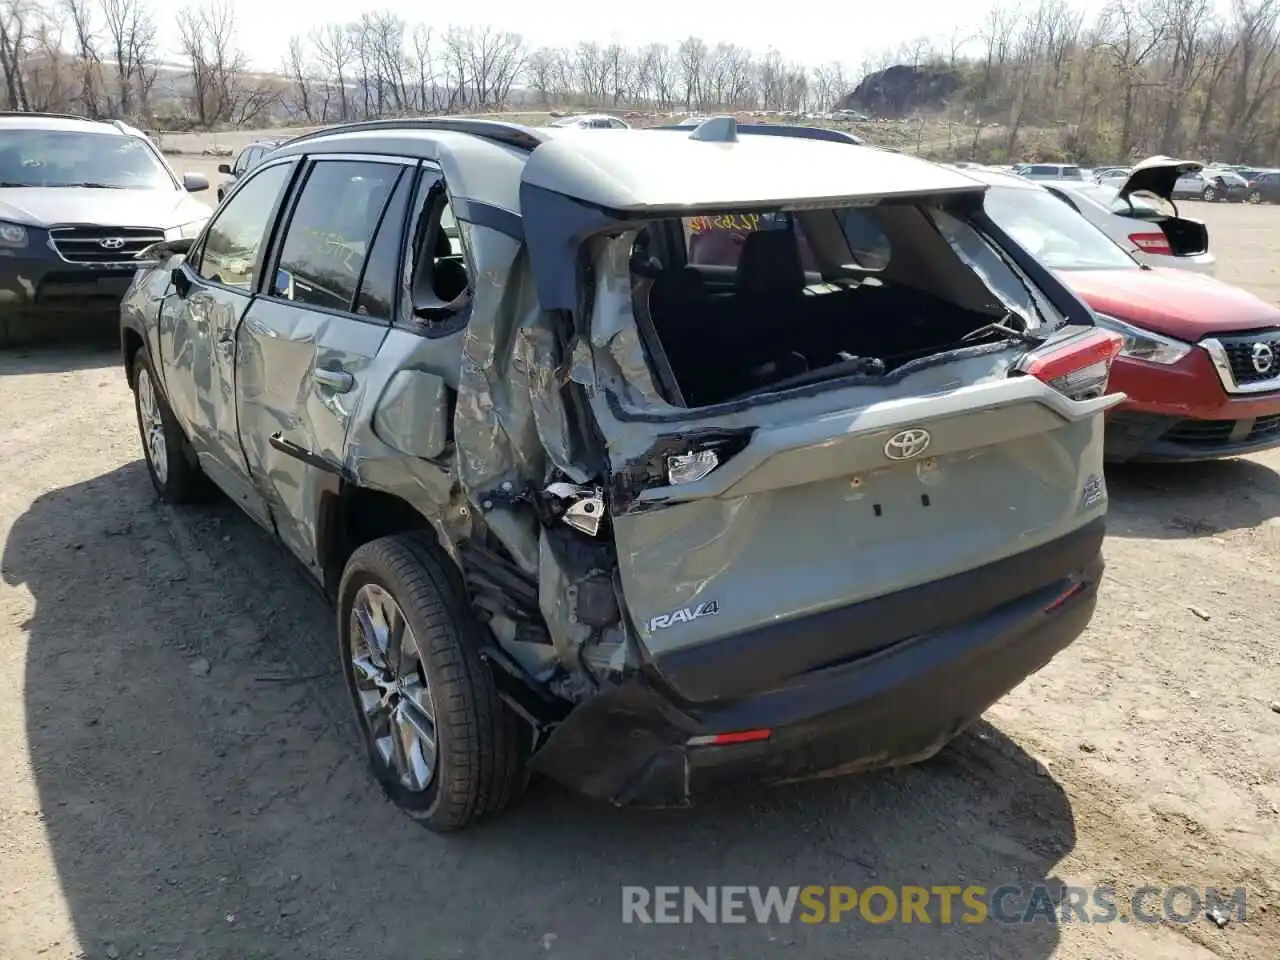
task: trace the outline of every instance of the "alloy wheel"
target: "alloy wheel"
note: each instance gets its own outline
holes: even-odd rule
[[[1203,194],[1203,199],[1208,202],[1214,202],[1216,199],[1216,191],[1212,188],[1206,188]]]
[[[368,582],[359,589],[352,604],[349,653],[358,702],[366,730],[378,757],[399,784],[411,792],[423,792],[432,782],[438,765],[438,738],[434,706],[421,648],[398,603],[385,588]]]
[[[1248,202],[1252,204],[1259,204],[1261,201],[1261,196],[1260,191],[1254,190],[1248,194]]]
[[[136,385],[139,422],[145,455],[159,484],[163,486],[168,480],[168,466],[167,445],[159,399],[148,369],[144,365],[138,372]]]

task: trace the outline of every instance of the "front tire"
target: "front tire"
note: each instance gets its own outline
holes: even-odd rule
[[[459,572],[442,560],[432,535],[418,532],[378,539],[357,548],[346,565],[338,590],[339,655],[372,771],[388,798],[409,817],[436,833],[458,829],[508,806],[522,784],[519,728],[515,717],[499,697],[492,674],[480,656],[482,629],[473,616]]]
[[[1251,190],[1247,199],[1250,204],[1260,204],[1262,200],[1261,192],[1257,190]]]
[[[1206,187],[1202,194],[1202,199],[1206,202],[1215,202],[1217,199],[1217,192],[1215,188],[1211,187]]]
[[[139,349],[134,358],[133,377],[136,414],[147,470],[157,494],[162,502],[176,505],[202,499],[208,492],[209,486],[191,451],[189,443],[178,424],[161,390],[145,350]]]

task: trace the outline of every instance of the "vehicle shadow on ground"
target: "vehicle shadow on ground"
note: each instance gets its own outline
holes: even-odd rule
[[[122,366],[119,340],[102,337],[86,343],[62,347],[41,346],[28,348],[0,346],[0,377],[8,377],[66,372],[112,366]]]
[[[962,904],[945,924],[935,900],[926,923],[870,923],[855,913],[837,924],[622,925],[623,885],[867,885],[1045,886],[1058,892],[1053,868],[1077,842],[1072,809],[1060,786],[997,729],[981,724],[927,764],[902,770],[777,788],[693,811],[632,811],[597,805],[537,780],[521,804],[501,818],[443,839],[420,829],[383,800],[364,768],[334,657],[331,611],[264,534],[226,503],[178,512],[157,505],[140,462],[40,497],[14,524],[3,547],[3,581],[27,589],[34,599],[25,667],[27,737],[44,825],[62,889],[86,957],[291,958],[391,960],[450,957],[712,957],[1049,958],[1059,943],[1059,929],[1050,922],[962,924]],[[1014,896],[1004,906],[1017,914],[1026,899]]]
[[[1108,536],[1168,539],[1211,536],[1233,530],[1257,527],[1280,515],[1280,475],[1268,467],[1248,459],[1225,460],[1183,464],[1132,464],[1108,465],[1106,476],[1111,500],[1108,517]]]

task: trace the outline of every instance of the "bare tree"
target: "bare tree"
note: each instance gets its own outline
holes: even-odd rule
[[[91,117],[100,117],[103,112],[97,93],[101,76],[102,61],[97,48],[97,40],[91,10],[86,0],[63,0],[73,28],[79,78],[81,107]],[[108,112],[112,109],[108,99]]]
[[[145,84],[149,94],[150,84],[146,82],[146,71],[154,59],[156,32],[156,26],[150,12],[143,4],[142,0],[100,0],[103,17],[107,32],[108,51],[112,59],[116,78],[117,112],[125,117],[133,114],[138,106],[137,101],[146,99],[142,88]]]

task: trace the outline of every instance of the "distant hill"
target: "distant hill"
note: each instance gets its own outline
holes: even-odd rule
[[[856,110],[878,117],[893,119],[942,110],[948,99],[962,87],[964,81],[956,71],[932,66],[895,65],[866,76],[853,91],[840,102],[839,108]]]

